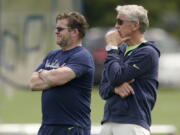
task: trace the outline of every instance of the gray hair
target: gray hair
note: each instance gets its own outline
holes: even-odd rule
[[[126,16],[128,20],[132,21],[139,22],[140,26],[140,32],[144,33],[148,27],[149,25],[148,14],[147,16],[148,12],[143,6],[133,5],[126,5],[120,6],[119,4],[116,8],[116,12],[117,10],[118,14],[122,14]]]

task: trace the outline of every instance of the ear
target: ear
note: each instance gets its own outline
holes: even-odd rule
[[[72,36],[78,36],[79,34],[79,32],[77,28],[71,30]]]
[[[133,22],[132,29],[134,31],[139,30],[140,26],[139,22]]]

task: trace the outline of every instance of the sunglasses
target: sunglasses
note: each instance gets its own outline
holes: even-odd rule
[[[116,19],[116,23],[119,25],[123,25],[124,21],[125,20],[120,19]]]
[[[118,18],[117,20],[116,18],[116,23],[119,25],[123,25],[124,21],[128,21],[131,22],[131,20],[123,20]]]
[[[65,27],[58,26],[57,25],[55,29],[59,32],[63,31],[65,29],[69,29],[69,27]]]

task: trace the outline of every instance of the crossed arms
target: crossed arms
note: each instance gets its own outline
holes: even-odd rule
[[[40,90],[40,91],[48,89],[48,88],[60,85],[62,85],[68,82],[76,77],[76,75],[74,71],[71,68],[64,66],[62,67],[60,67],[56,69],[48,70],[43,70],[40,72],[33,72],[31,76],[29,85],[32,90]]]
[[[136,94],[135,93],[133,89],[130,84],[131,83],[135,82],[134,81],[134,79],[128,82],[125,82],[122,84],[116,87],[115,87],[114,91],[115,93],[123,98],[128,96],[132,94]]]
[[[132,79],[132,80],[128,82],[124,81],[120,83],[120,82],[117,83],[116,86],[117,87],[113,88],[111,86],[111,83],[114,83],[114,80],[118,79],[116,78],[115,79],[110,77],[111,76],[116,77],[116,74],[116,73],[112,75],[111,72],[110,75],[107,75],[107,73],[105,73],[106,72],[112,71],[108,69],[107,68],[105,72],[104,70],[104,78],[106,76],[106,79],[101,82],[107,83],[107,82],[107,78],[111,80],[111,81],[113,81],[108,83],[110,86],[101,86],[100,89],[100,93],[102,94],[100,94],[104,99],[109,97],[112,93],[112,91],[116,94],[122,97],[123,98],[128,96],[135,93],[134,92],[134,91],[130,84],[134,82],[134,79]],[[130,37],[121,38],[118,32],[116,31],[111,31],[113,32],[108,32],[105,37],[106,39],[107,44],[118,47],[118,45],[129,39]],[[109,92],[105,92],[106,87],[110,87],[108,89]],[[110,61],[114,59],[110,58]],[[116,69],[114,70],[113,68],[113,71],[116,71]],[[119,56],[120,55],[116,56],[119,57]],[[117,84],[121,84],[119,85],[117,85]],[[119,69],[119,66],[118,67]],[[111,90],[112,89],[114,90]]]

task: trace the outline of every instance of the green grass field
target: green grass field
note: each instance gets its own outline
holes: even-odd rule
[[[0,90],[0,123],[40,123],[41,121],[41,110],[40,103],[41,93],[39,92],[33,92],[25,90],[23,91],[24,90],[11,91],[7,92]],[[179,103],[180,95],[180,90],[172,89],[160,89],[158,93],[158,98],[157,103],[153,111],[152,120],[154,125],[155,124],[171,124],[176,126],[178,130],[178,134],[180,134],[180,107]],[[92,96],[92,111],[91,115],[93,124],[99,124],[102,118],[102,114],[104,101],[100,99],[99,95],[97,90],[94,90]]]

